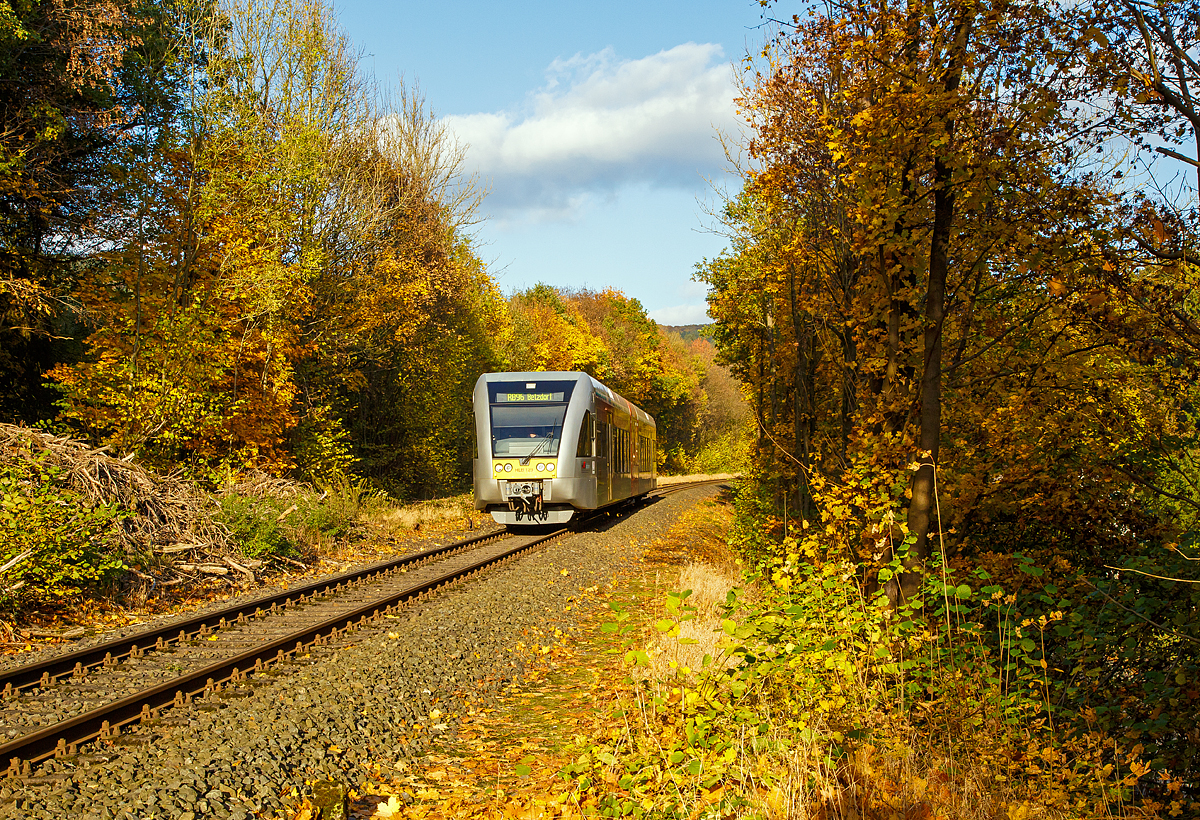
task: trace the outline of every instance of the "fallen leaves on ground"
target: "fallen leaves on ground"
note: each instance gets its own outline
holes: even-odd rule
[[[359,801],[352,816],[358,818],[421,820],[428,818],[487,818],[491,820],[542,820],[581,817],[591,806],[578,803],[573,786],[559,774],[579,753],[579,748],[599,727],[611,709],[622,672],[618,656],[606,652],[609,642],[599,628],[608,591],[592,587],[585,591],[587,605],[577,599],[566,609],[590,612],[574,628],[543,635],[527,635],[513,647],[528,659],[526,672],[494,708],[473,708],[461,717],[456,738],[373,789],[374,793]]]

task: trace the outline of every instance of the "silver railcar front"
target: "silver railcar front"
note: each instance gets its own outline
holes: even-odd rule
[[[474,465],[475,507],[490,513],[497,522],[511,526],[568,522],[578,510],[594,510],[647,493],[656,486],[654,419],[586,373],[557,371],[483,374],[477,382],[473,396],[478,448]]]
[[[498,524],[521,525],[564,523],[572,518],[576,508],[595,508],[594,464],[575,458],[581,431],[592,397],[592,381],[586,374],[566,372],[485,373],[476,383],[474,403],[478,448],[474,465],[475,508],[490,512]]]

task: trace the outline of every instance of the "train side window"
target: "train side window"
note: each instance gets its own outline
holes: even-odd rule
[[[592,430],[591,426],[592,420],[590,410],[585,412],[580,428],[576,455],[579,457],[590,457],[592,454]]]

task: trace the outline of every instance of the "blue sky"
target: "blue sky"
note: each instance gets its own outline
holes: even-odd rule
[[[716,131],[735,132],[733,64],[762,43],[760,8],[753,0],[702,0],[690,2],[445,2],[437,4],[375,0],[333,0],[344,29],[364,54],[362,66],[384,84],[417,84],[431,107],[467,147],[467,165],[491,186],[478,232],[478,249],[505,293],[543,282],[567,288],[617,288],[642,302],[652,318],[668,325],[705,321],[703,286],[690,280],[696,262],[719,253],[726,241],[712,232],[704,208],[718,200],[712,188],[732,183]]]

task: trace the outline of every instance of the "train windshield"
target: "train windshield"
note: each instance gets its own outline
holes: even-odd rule
[[[491,422],[492,451],[494,457],[557,457],[567,408],[575,382],[557,381],[496,382],[488,385]]]

